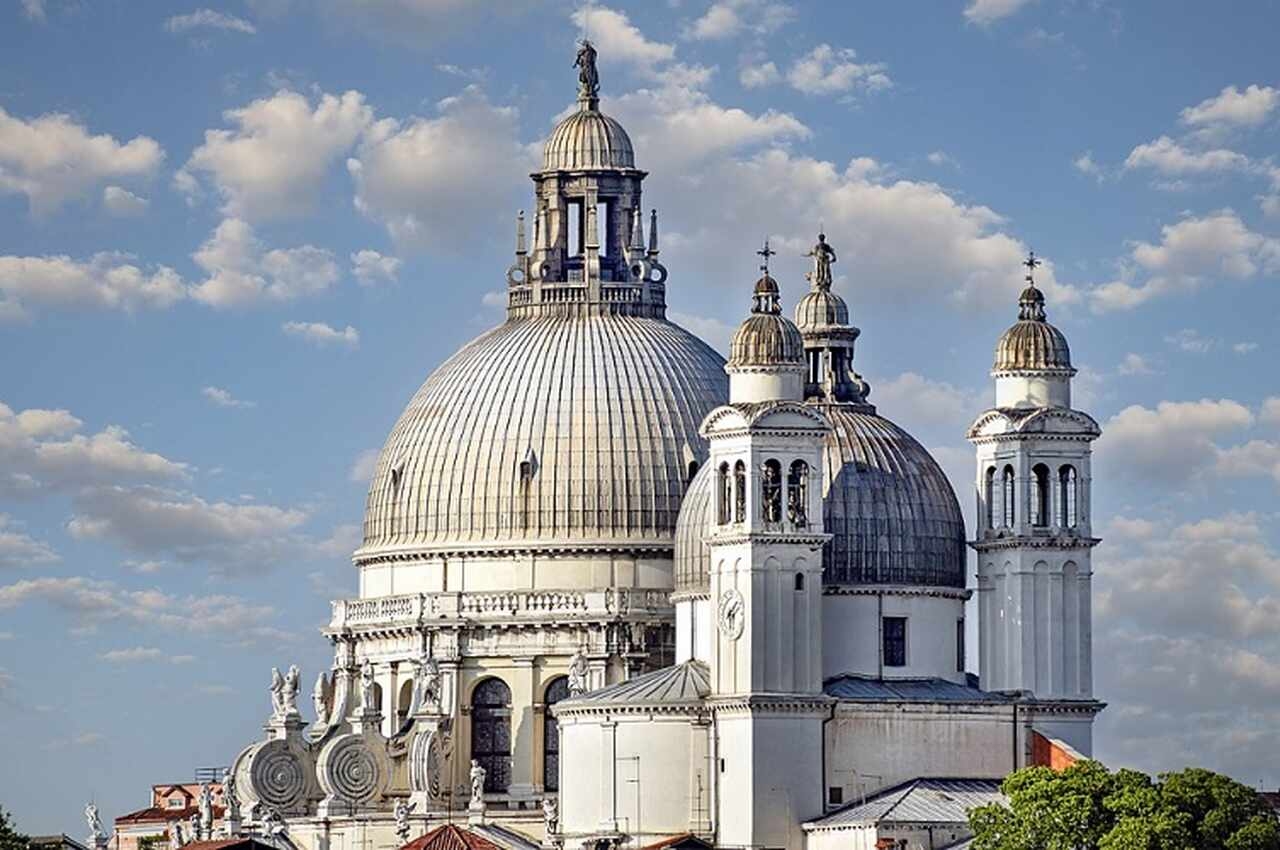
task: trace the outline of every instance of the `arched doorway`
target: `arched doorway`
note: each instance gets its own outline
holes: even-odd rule
[[[471,702],[471,756],[486,772],[484,789],[486,793],[504,793],[508,790],[511,779],[511,693],[509,688],[501,679],[489,678],[479,683],[473,691]]]
[[[543,759],[543,789],[548,792],[558,792],[560,741],[558,723],[551,710],[552,706],[569,695],[567,676],[560,676],[555,678],[547,685],[544,698]]]

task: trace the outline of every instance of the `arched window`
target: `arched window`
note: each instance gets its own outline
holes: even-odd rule
[[[511,693],[509,688],[501,679],[489,678],[478,684],[473,692],[471,703],[471,755],[486,771],[484,789],[486,793],[506,793],[511,782]]]
[[[769,459],[763,464],[761,481],[762,517],[766,522],[780,522],[782,518],[782,475],[781,464],[775,459]]]
[[[809,468],[806,462],[802,460],[796,460],[791,464],[788,476],[788,516],[791,522],[798,527],[807,527],[807,492]]]
[[[995,514],[994,510],[995,488],[995,478],[996,472],[995,467],[988,467],[984,477],[984,488],[983,492],[985,527],[990,529],[995,527]]]
[[[729,464],[726,462],[721,464],[718,470],[719,500],[717,514],[718,523],[723,525],[730,522],[733,499],[733,484],[729,474]]]
[[[546,688],[544,701],[543,776],[544,789],[549,792],[558,791],[560,740],[558,722],[550,709],[555,703],[568,697],[568,676],[561,676],[552,680]]]
[[[1012,527],[1016,520],[1016,503],[1015,474],[1012,466],[1008,465],[1003,469],[1002,480],[1003,523],[1004,527]]]
[[[745,521],[746,509],[746,470],[745,463],[740,460],[735,463],[733,487],[734,491],[734,522],[741,523]]]
[[[383,697],[383,690],[381,684],[376,683],[372,686],[371,695],[373,702],[372,708],[378,713],[385,716]]]
[[[803,573],[796,573],[794,577],[794,587],[795,591],[804,591],[805,587],[805,577]]]
[[[1031,513],[1030,517],[1032,525],[1038,527],[1048,527],[1050,519],[1050,475],[1048,467],[1043,464],[1037,464],[1032,468],[1030,509]]]
[[[413,691],[413,679],[405,679],[400,686],[397,704],[397,729],[403,728],[408,719],[411,706]]]
[[[1065,528],[1074,528],[1078,523],[1077,494],[1078,483],[1076,469],[1070,465],[1063,465],[1059,471],[1059,524]]]
[[[687,471],[686,484],[691,484],[700,468],[698,461],[690,461],[687,465]]]

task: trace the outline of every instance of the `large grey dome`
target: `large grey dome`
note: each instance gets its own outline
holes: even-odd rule
[[[359,562],[382,556],[432,552],[523,549],[669,549],[692,462],[706,453],[698,429],[704,416],[728,397],[723,359],[697,337],[661,318],[608,314],[577,316],[553,315],[510,320],[463,347],[426,380],[395,425],[380,455],[369,493]]]
[[[834,537],[823,547],[824,586],[849,586],[882,584],[963,587],[965,583],[965,534],[962,513],[947,477],[927,450],[901,428],[862,405],[820,405],[833,427],[824,447],[824,529]],[[714,479],[710,465],[700,470],[689,490],[677,524],[674,567],[675,592],[704,593],[709,590],[710,554],[701,537],[712,521]]]

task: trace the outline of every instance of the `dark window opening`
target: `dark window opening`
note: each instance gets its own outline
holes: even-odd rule
[[[828,805],[843,805],[843,787],[839,786],[830,786],[828,789]]]
[[[806,462],[802,460],[796,460],[791,465],[788,477],[788,515],[791,522],[798,527],[807,527],[807,491],[809,468]]]
[[[781,465],[775,458],[765,461],[762,471],[762,516],[765,522],[780,522],[782,518],[782,476]]]
[[[965,672],[965,620],[961,618],[957,620],[956,637],[956,671],[961,673]]]
[[[729,467],[728,463],[722,463],[718,470],[719,495],[717,509],[717,515],[718,523],[722,525],[730,522],[733,499],[733,484],[729,474]]]
[[[989,529],[994,528],[995,524],[994,504],[995,494],[995,477],[996,471],[994,467],[989,467],[986,471],[985,475],[983,496],[984,500],[984,509],[985,527]]]
[[[551,709],[554,704],[568,697],[568,678],[563,675],[552,680],[546,689],[544,716],[543,769],[543,781],[544,789],[549,792],[558,791],[560,744],[558,722]]]
[[[907,617],[884,617],[882,623],[884,667],[906,667],[907,633]]]
[[[1047,527],[1049,523],[1050,512],[1049,507],[1050,496],[1049,473],[1048,467],[1042,464],[1037,464],[1032,469],[1030,506],[1031,510],[1031,522],[1034,527]]]
[[[739,523],[745,522],[746,506],[746,480],[745,463],[740,460],[735,463],[733,484],[734,494],[734,522]]]
[[[471,755],[486,771],[484,789],[485,793],[504,793],[508,790],[511,779],[511,691],[501,679],[489,678],[480,683],[473,693],[471,703]]]
[[[795,591],[803,591],[805,588],[805,577],[803,573],[796,573],[794,577],[794,587]]]

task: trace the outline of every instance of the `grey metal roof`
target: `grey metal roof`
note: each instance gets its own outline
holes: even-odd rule
[[[852,675],[846,675],[827,680],[824,684],[824,694],[841,699],[868,701],[970,702],[997,703],[1010,702],[1013,698],[1004,694],[983,691],[974,684],[960,684],[939,678],[930,678],[895,680],[884,680]]]
[[[807,331],[848,325],[849,319],[847,303],[838,295],[827,288],[815,287],[803,295],[795,307],[795,322],[802,331]]]
[[[918,778],[875,794],[864,801],[852,803],[821,818],[804,824],[805,828],[827,828],[889,823],[935,824],[967,824],[968,814],[974,808],[994,803],[1003,803],[1007,800],[1000,791],[1000,779]]]
[[[713,522],[715,476],[711,465],[707,464],[700,469],[686,492],[677,521],[675,533],[673,574],[675,592],[708,592],[711,563],[710,551],[703,538]]]
[[[618,315],[551,315],[511,320],[470,342],[428,377],[393,428],[377,462],[367,501],[363,545],[356,560],[420,549],[445,552],[487,547],[670,546],[692,462],[705,458],[705,442],[698,431],[704,416],[727,399],[727,379],[720,356],[697,337],[664,319]]]
[[[567,707],[595,705],[682,705],[700,702],[708,696],[711,690],[708,665],[703,661],[692,659],[683,663],[639,676],[628,681],[587,693],[581,696],[557,703],[557,707]]]
[[[543,171],[614,169],[631,169],[635,167],[633,146],[628,134],[618,121],[602,113],[587,101],[579,101],[579,109],[562,120],[553,130],[544,146]]]

